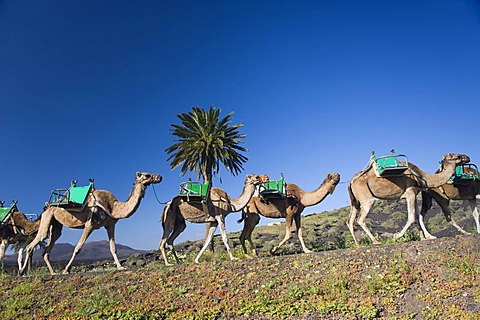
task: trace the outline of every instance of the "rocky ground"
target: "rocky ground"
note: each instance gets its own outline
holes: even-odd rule
[[[413,231],[407,235],[407,242],[395,243],[388,241],[379,246],[371,246],[364,239],[362,248],[352,248],[348,235],[338,221],[344,221],[348,210],[343,208],[332,212],[304,217],[308,245],[318,252],[311,254],[301,254],[295,237],[278,256],[269,256],[268,249],[281,238],[284,225],[258,227],[255,233],[255,240],[261,257],[246,260],[238,246],[238,233],[229,235],[239,261],[228,261],[220,241],[216,238],[216,253],[206,252],[200,264],[192,263],[193,253],[197,253],[202,242],[188,242],[177,246],[183,260],[180,265],[165,268],[157,251],[135,255],[123,261],[127,271],[115,271],[110,262],[100,261],[75,266],[72,274],[65,276],[49,276],[43,267],[34,266],[34,271],[27,277],[19,277],[4,271],[1,284],[0,319],[39,319],[43,318],[96,319],[480,319],[480,235],[457,235],[443,221],[438,229],[433,228],[434,221],[429,221],[435,234],[443,236],[436,240],[418,241]],[[393,230],[399,227],[390,219],[377,219],[372,216],[373,229],[380,234],[380,238],[390,238],[389,228]],[[404,218],[394,203],[377,209],[389,213],[387,217],[398,216],[401,225]],[[466,224],[471,225],[469,215],[465,214]]]

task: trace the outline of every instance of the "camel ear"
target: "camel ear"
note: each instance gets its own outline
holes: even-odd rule
[[[141,172],[138,172],[137,170],[136,175],[138,177],[140,177],[141,176]]]

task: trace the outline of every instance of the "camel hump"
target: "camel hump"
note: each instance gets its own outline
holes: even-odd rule
[[[228,195],[226,191],[220,188],[215,188],[215,187],[211,189],[212,194],[216,195],[219,198],[227,199],[228,197]]]

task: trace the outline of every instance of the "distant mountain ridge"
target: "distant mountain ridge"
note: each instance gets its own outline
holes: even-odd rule
[[[76,256],[75,261],[88,261],[111,260],[112,258],[109,247],[109,242],[105,240],[98,241],[86,242],[83,247],[80,253]],[[74,249],[74,245],[67,243],[56,243],[50,255],[50,259],[52,262],[59,261],[67,261],[70,259]],[[118,258],[123,259],[132,256],[130,255],[145,252],[142,250],[137,250],[121,244],[116,244]],[[8,265],[17,264],[17,254],[13,254],[4,256],[4,264]],[[42,249],[34,251],[33,258],[34,262],[43,262]]]
[[[351,236],[346,224],[350,211],[349,205],[333,210],[303,215],[302,220],[303,234],[305,241],[309,247],[319,251],[342,249],[352,244]],[[392,239],[394,233],[402,229],[407,219],[406,208],[406,200],[377,201],[368,216],[367,221],[376,236],[383,240]],[[273,223],[257,226],[252,235],[253,240],[258,252],[262,255],[269,255],[269,250],[283,239],[285,232],[285,219],[279,219]],[[113,262],[107,240],[87,242],[75,259],[74,265],[84,264],[85,262],[102,261]],[[446,222],[443,214],[435,201],[425,220],[428,228],[432,234],[438,237],[453,237],[459,233],[450,223]],[[459,225],[474,233],[476,232],[471,210],[464,201],[451,201],[452,215]],[[117,244],[117,254],[120,260],[131,260],[137,263],[141,255],[147,260],[162,260],[158,250],[136,250],[124,245]],[[64,262],[70,259],[74,249],[73,245],[66,243],[57,243],[54,247],[50,256],[51,262]],[[181,243],[175,243],[176,251],[183,255],[188,254],[197,255],[203,244],[204,239],[192,241],[185,241]],[[293,238],[286,243],[279,252],[280,255],[301,253],[302,249],[297,237],[295,228],[292,229]],[[229,240],[233,248],[241,248],[239,239],[241,231],[228,233]],[[214,239],[216,252],[222,252],[225,250],[219,234],[215,234]],[[4,265],[9,266],[16,265],[17,255],[13,254],[4,257]],[[41,249],[34,252],[34,262],[44,265]],[[355,229],[360,239],[368,237],[356,223]],[[409,230],[418,233],[418,227],[415,223]]]

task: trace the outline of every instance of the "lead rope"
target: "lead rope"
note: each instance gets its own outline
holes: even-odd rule
[[[163,204],[164,205],[168,203],[168,201],[166,202],[161,202],[158,197],[155,189],[154,184],[152,184],[152,186],[154,193],[156,199],[159,204]]]

